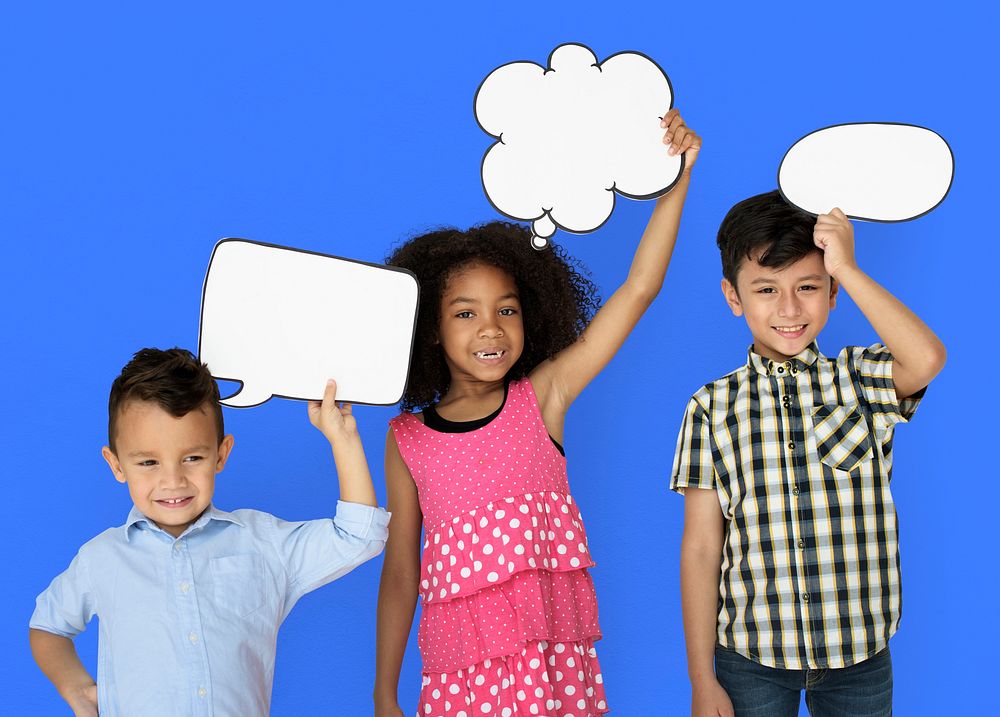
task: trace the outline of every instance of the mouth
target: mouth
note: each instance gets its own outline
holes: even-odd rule
[[[472,354],[479,360],[492,363],[498,362],[503,359],[507,351],[500,349],[488,349],[490,350],[477,351]]]
[[[169,509],[176,509],[186,507],[193,500],[193,496],[189,496],[185,497],[182,497],[166,499],[160,499],[153,501],[163,507]]]
[[[785,326],[771,326],[781,337],[793,339],[800,337],[804,334],[807,326],[806,324],[799,324],[801,325]]]

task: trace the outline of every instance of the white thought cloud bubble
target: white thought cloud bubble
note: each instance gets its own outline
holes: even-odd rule
[[[505,64],[488,75],[478,89],[474,102],[476,118],[483,130],[499,140],[484,155],[481,170],[484,189],[493,207],[507,216],[532,223],[533,245],[540,249],[557,228],[580,234],[598,229],[613,212],[616,193],[635,199],[651,199],[668,192],[683,170],[683,157],[667,155],[659,120],[672,105],[673,92],[668,78],[661,68],[644,55],[633,52],[617,53],[599,64],[592,50],[579,44],[565,44],[553,50],[546,67],[527,61]]]
[[[224,239],[216,245],[204,284],[198,354],[216,378],[242,382],[240,391],[222,400],[223,405],[238,407],[257,406],[274,396],[301,399],[322,399],[327,378],[338,380],[337,400],[385,406],[399,401],[407,379],[417,309],[418,285],[414,276],[407,271],[290,248],[236,239]]]
[[[926,214],[942,202],[950,189],[954,170],[954,160],[950,147],[940,135],[928,129],[912,125],[887,123],[858,123],[833,126],[818,130],[797,141],[785,154],[778,171],[778,182],[781,193],[790,203],[812,214],[825,213],[838,206],[851,218],[871,221],[890,222],[906,221]]]

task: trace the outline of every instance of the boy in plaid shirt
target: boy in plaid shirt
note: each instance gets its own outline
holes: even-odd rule
[[[888,643],[900,617],[900,581],[895,512],[890,490],[893,427],[911,418],[927,385],[945,364],[945,347],[921,320],[856,266],[852,225],[838,208],[815,219],[786,203],[776,191],[742,201],[729,211],[717,235],[723,263],[722,291],[734,315],[745,317],[753,338],[746,365],[698,390],[687,405],[673,466],[671,488],[685,495],[685,522],[681,559],[682,597],[693,715],[778,717],[797,714],[802,688],[811,715],[891,715],[892,679]],[[885,343],[866,347],[846,347],[834,359],[823,356],[815,343],[841,288],[851,296]]]

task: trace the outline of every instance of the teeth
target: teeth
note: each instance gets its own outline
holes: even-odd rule
[[[794,333],[799,331],[805,328],[805,325],[797,325],[799,326],[785,327],[773,327],[778,331],[784,333]]]
[[[169,504],[177,504],[187,499],[185,498],[176,498],[174,499],[164,499],[162,502]]]
[[[487,352],[480,351],[473,354],[480,358],[489,359],[494,358],[498,358],[502,356],[504,352],[503,351]]]

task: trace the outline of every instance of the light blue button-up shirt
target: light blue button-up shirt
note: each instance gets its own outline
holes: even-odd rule
[[[383,509],[338,501],[336,518],[290,523],[256,510],[221,511],[211,506],[176,540],[133,507],[125,525],[107,530],[84,544],[68,568],[37,599],[30,627],[71,638],[82,631],[93,616],[100,617],[97,683],[101,717],[179,715],[251,717],[268,713],[272,686],[277,630],[299,597],[337,578],[383,551],[390,516]]]

